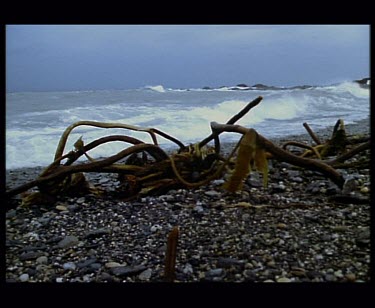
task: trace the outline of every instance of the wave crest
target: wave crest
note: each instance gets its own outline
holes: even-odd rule
[[[161,85],[158,85],[154,86],[147,86],[146,88],[157,92],[162,93],[166,92],[165,88]]]

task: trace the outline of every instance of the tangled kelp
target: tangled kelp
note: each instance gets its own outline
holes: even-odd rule
[[[99,196],[107,193],[89,184],[84,176],[84,172],[117,173],[121,184],[117,191],[117,197],[128,200],[143,195],[162,193],[172,188],[183,187],[192,188],[204,185],[215,179],[222,177],[227,171],[231,175],[223,187],[232,193],[242,188],[243,181],[252,170],[252,166],[263,174],[264,185],[267,185],[268,159],[273,159],[318,172],[329,178],[340,188],[344,185],[344,177],[335,169],[345,167],[346,160],[369,148],[370,142],[369,138],[350,138],[346,135],[343,121],[339,120],[336,124],[331,138],[324,143],[319,140],[305,122],[304,125],[317,146],[311,146],[292,141],[287,143],[282,147],[277,146],[251,128],[247,128],[234,124],[262,101],[262,97],[258,97],[224,124],[211,122],[212,133],[203,140],[192,145],[186,145],[172,136],[155,128],[146,128],[123,124],[88,121],[80,121],[72,124],[63,132],[57,147],[54,160],[36,179],[6,192],[8,198],[37,186],[39,191],[24,196],[23,201],[25,205],[36,203],[53,202],[59,194],[75,195],[93,193]],[[107,129],[118,128],[146,133],[150,135],[152,143],[147,143],[127,135],[112,135],[103,137],[86,144],[81,137],[75,143],[74,150],[64,154],[66,143],[71,132],[77,127],[84,125]],[[87,155],[89,151],[100,145],[116,141],[131,144],[118,153],[102,159],[94,159]],[[228,157],[221,156],[219,135],[224,132],[233,132],[243,135]],[[169,155],[158,145],[158,137],[162,137],[176,144],[179,150]],[[302,155],[295,155],[287,150],[288,145],[307,149]],[[75,162],[84,154],[88,162],[79,164]],[[233,159],[238,148],[237,160]],[[214,145],[208,145],[213,140]],[[354,144],[361,144],[353,148]]]

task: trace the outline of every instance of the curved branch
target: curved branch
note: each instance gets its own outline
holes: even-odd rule
[[[61,137],[56,151],[54,160],[55,160],[62,156],[63,154],[67,139],[72,130],[76,127],[83,125],[98,127],[103,128],[118,128],[129,129],[129,130],[145,132],[149,133],[152,139],[154,144],[157,145],[157,140],[154,132],[147,128],[138,127],[136,126],[128,125],[117,123],[108,123],[92,121],[79,121],[72,124],[68,127],[66,129]]]
[[[332,180],[336,184],[342,189],[344,183],[344,179],[342,175],[337,172],[334,168],[329,165],[319,161],[311,159],[303,158],[292,154],[276,146],[270,141],[264,137],[258,134],[258,138],[259,142],[263,145],[266,150],[272,154],[274,159],[286,162],[296,166],[303,167],[314,171],[318,171]],[[215,122],[211,122],[211,128],[219,133],[224,131],[229,132],[234,132],[244,134],[250,129],[237,125],[219,124]]]
[[[259,104],[263,98],[264,97],[260,96],[255,99],[247,104],[240,112],[228,120],[226,124],[231,125],[238,121],[240,119],[250,111],[251,109]],[[200,142],[199,145],[200,148],[207,144],[208,143],[221,133],[222,132],[213,132],[213,133]]]
[[[318,137],[312,130],[309,125],[305,122],[306,123],[303,123],[304,128],[305,128],[310,136],[315,142],[318,145],[322,144],[322,143]]]
[[[180,141],[177,139],[157,129],[153,128],[152,128],[149,130],[175,143],[179,146],[181,150],[184,150],[186,146]]]
[[[335,165],[335,164],[344,162],[344,161],[349,159],[359,153],[368,149],[370,149],[370,140],[365,143],[362,144],[343,154],[332,160],[325,162],[329,165]]]
[[[56,179],[64,177],[73,173],[82,172],[98,172],[103,168],[109,166],[119,160],[131,154],[140,152],[145,151],[150,154],[156,152],[163,153],[168,157],[159,147],[151,144],[138,144],[123,150],[116,154],[112,156],[102,160],[93,162],[87,164],[67,166],[59,166],[54,169],[49,175],[45,175],[38,178],[30,182],[10,190],[5,193],[6,198],[16,195],[31,188],[46,182]]]
[[[316,155],[318,159],[321,159],[321,157],[319,153],[316,148],[296,141],[289,141],[285,143],[284,143],[282,147],[283,150],[286,150],[287,146],[289,146],[289,145],[298,147],[307,149],[311,151]]]
[[[71,151],[63,156],[62,156],[58,158],[48,167],[46,169],[42,174],[42,175],[46,174],[51,167],[59,165],[60,161],[64,160],[64,159],[68,158],[68,161],[63,165],[70,165],[85,153],[99,145],[112,141],[121,141],[133,144],[133,145],[138,144],[144,143],[144,142],[132,137],[120,135],[113,135],[111,136],[103,137],[96,140],[84,146],[83,150],[77,151]]]

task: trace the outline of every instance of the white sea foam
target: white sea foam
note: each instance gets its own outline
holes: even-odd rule
[[[308,122],[313,129],[333,125],[339,117],[348,123],[365,118],[369,115],[369,90],[361,87],[354,83],[344,83],[339,85],[306,89],[270,90],[250,90],[246,91],[225,89],[207,90],[198,89],[186,91],[165,89],[161,86],[156,86],[152,91],[144,90],[110,91],[85,92],[72,96],[65,92],[53,93],[53,96],[60,96],[69,101],[61,100],[60,106],[67,104],[65,109],[56,111],[56,105],[47,94],[25,93],[7,96],[7,106],[16,108],[7,112],[6,133],[6,168],[45,166],[52,162],[58,141],[66,127],[77,121],[86,120],[128,124],[145,127],[155,127],[177,138],[186,144],[199,141],[211,133],[210,122],[214,121],[224,123],[237,113],[258,95],[263,95],[264,100],[236,123],[248,127],[252,127],[268,138],[284,135],[304,132],[302,122]],[[73,149],[74,142],[82,135],[86,144],[100,137],[116,134],[127,134],[150,144],[151,138],[147,133],[118,129],[104,129],[87,126],[79,126],[72,131],[65,149],[65,153]],[[128,146],[122,142],[112,142],[93,149],[90,153],[94,158],[113,155]],[[224,141],[239,140],[239,135],[234,133],[223,133],[220,138]],[[159,143],[164,147],[176,145],[158,136]],[[34,105],[28,105],[28,96]],[[34,102],[41,102],[40,109]],[[161,99],[160,92],[165,93]]]
[[[162,93],[166,92],[165,88],[161,85],[156,85],[158,86],[149,86],[145,87],[147,88],[154,91]]]
[[[328,90],[337,93],[348,93],[354,96],[361,98],[368,98],[369,96],[369,89],[364,88],[359,85],[358,83],[352,82],[344,82],[337,85],[332,86],[324,87],[325,90]]]

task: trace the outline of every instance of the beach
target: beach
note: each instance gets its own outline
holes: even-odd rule
[[[347,181],[342,191],[333,182],[316,172],[300,169],[286,163],[270,160],[269,183],[268,188],[263,188],[261,176],[253,172],[246,181],[242,190],[234,194],[229,193],[222,189],[223,179],[218,179],[196,189],[181,189],[171,190],[162,195],[142,197],[132,201],[125,201],[113,198],[99,198],[93,195],[77,197],[61,197],[53,206],[37,205],[26,207],[15,206],[21,202],[19,196],[9,202],[12,208],[6,212],[6,282],[163,282],[168,233],[177,225],[179,230],[177,250],[175,282],[368,282],[370,278],[370,169],[338,169]],[[45,167],[6,169],[6,190],[10,189],[36,178]],[[86,174],[92,184],[111,190],[117,180],[115,174]],[[348,135],[370,135],[370,120],[366,119],[345,126]],[[309,134],[301,134],[271,140],[278,145],[290,140],[312,143]],[[333,127],[315,132],[323,140],[329,139]],[[370,154],[368,149],[350,161],[368,158]],[[233,147],[234,143],[224,143],[222,147],[227,154]]]

